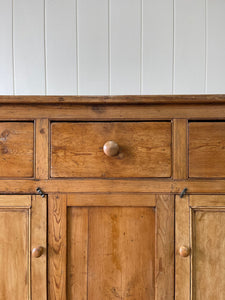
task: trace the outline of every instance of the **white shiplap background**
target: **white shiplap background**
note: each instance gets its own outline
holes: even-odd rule
[[[225,93],[225,0],[0,0],[0,95],[24,95],[28,94],[45,95],[84,95],[161,94],[184,94]]]

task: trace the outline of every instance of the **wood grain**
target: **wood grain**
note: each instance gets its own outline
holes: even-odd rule
[[[175,118],[187,118],[191,120],[224,120],[225,110],[225,106],[221,103],[210,104],[202,102],[202,103],[191,105],[188,102],[176,105],[171,103],[172,104],[142,104],[138,105],[133,103],[131,101],[124,104],[117,105],[107,104],[99,105],[95,104],[91,105],[75,104],[57,104],[59,105],[50,104],[46,105],[40,104],[35,105],[35,109],[28,104],[13,105],[7,104],[2,104],[0,112],[0,120],[5,121],[6,116],[10,116],[10,120],[19,121],[17,120],[31,121],[37,118],[48,118],[51,120],[59,120],[63,121],[67,120],[72,121],[108,121],[106,120],[115,121],[135,121],[158,120],[169,120]]]
[[[89,245],[88,282],[88,297],[91,299],[115,299],[119,298],[124,299],[130,297],[134,299],[150,299],[154,298],[154,271],[155,253],[154,249],[155,241],[155,216],[154,209],[150,208],[102,208],[89,208]]]
[[[87,290],[88,254],[88,208],[68,207],[67,212],[67,270],[67,300],[79,299],[86,300],[88,299]]]
[[[225,295],[225,283],[223,279],[225,270],[225,258],[224,254],[225,248],[225,207],[219,211],[210,210],[212,211],[194,211],[193,222],[193,250],[194,260],[192,280],[193,280],[192,289],[193,299],[205,299],[212,300],[214,299],[223,300]]]
[[[51,127],[52,134],[51,137],[51,176],[54,177],[154,177],[171,177],[171,124],[168,122],[154,122],[128,123],[116,122],[114,123],[53,123]],[[120,153],[114,157],[107,157],[104,153],[102,148],[107,140],[113,140],[118,143]]]
[[[48,119],[37,119],[35,123],[36,127],[36,178],[39,179],[48,179],[49,165],[49,146],[48,142],[49,130],[49,123]]]
[[[29,195],[0,195],[0,207],[25,207],[30,208],[31,206],[31,196]]]
[[[190,256],[185,258],[180,256],[179,251],[180,246],[185,246],[189,247],[190,245],[189,241],[190,237],[189,229],[190,227],[189,217],[189,213],[188,196],[186,195],[182,198],[176,195],[176,199],[175,206],[176,204],[175,213],[176,217],[175,228],[175,282],[175,299],[178,300],[183,299],[190,300],[190,293],[191,289],[190,282]]]
[[[0,95],[0,103],[11,104],[16,104],[20,103],[27,104],[66,104],[71,103],[75,105],[80,104],[125,104],[123,103],[132,104],[169,104],[169,103],[174,105],[182,103],[191,104],[197,104],[195,103],[205,104],[209,103],[214,104],[220,104],[225,103],[225,94],[211,94],[195,95],[189,94],[191,95],[134,95],[94,96],[84,96],[86,95],[79,96],[53,95],[49,96],[33,95],[25,95],[21,96],[17,95],[13,96],[9,95]]]
[[[189,124],[189,177],[210,177],[214,178],[219,177],[225,177],[224,162],[225,164],[225,138],[224,134],[225,128],[225,122],[197,122],[199,123],[194,122]]]
[[[66,300],[66,259],[67,251],[66,253],[67,243],[67,237],[66,230],[67,226],[66,211],[66,194],[55,194],[53,195],[49,195],[48,200],[48,263],[48,295],[49,299],[60,300]]]
[[[0,177],[33,177],[34,171],[34,158],[33,156],[34,152],[34,148],[33,144],[34,142],[33,123],[17,122],[0,122],[0,166],[1,164],[0,173]]]
[[[46,300],[47,298],[47,201],[45,197],[37,196],[32,196],[32,204],[31,227],[31,250],[39,246],[43,247],[43,253],[39,258],[31,257],[31,279],[32,285],[31,294],[32,300],[41,300],[39,299]]]
[[[225,199],[224,195],[190,195],[189,203],[190,207],[194,208],[197,207],[225,207]]]
[[[158,300],[165,299],[170,300],[174,299],[174,195],[156,195],[156,233],[156,269],[155,273],[156,295],[155,299]]]
[[[173,122],[173,178],[178,180],[185,179],[186,179],[188,175],[187,164],[187,125],[188,127],[187,119],[174,119]]]
[[[75,194],[68,194],[67,197],[67,206],[133,206],[131,207],[140,206],[145,206],[143,207],[149,206],[153,207],[157,205],[156,204],[155,195],[149,194],[136,194],[126,193],[120,194],[108,194],[110,193],[104,194],[96,194],[77,193]]]
[[[1,208],[0,211],[0,267],[1,271],[0,286],[0,299],[30,299],[30,292],[29,288],[30,284],[30,276],[29,253],[29,216],[28,209]]]

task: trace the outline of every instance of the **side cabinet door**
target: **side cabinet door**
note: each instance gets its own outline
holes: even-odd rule
[[[203,299],[212,300],[216,299],[221,300],[225,299],[225,221],[225,195],[190,195],[183,198],[177,196],[176,201],[176,287],[176,299],[188,299],[198,300]]]
[[[88,300],[101,299],[133,299],[146,300],[154,299],[158,300],[165,299],[170,300],[174,299],[174,216],[173,212],[174,206],[174,199],[172,195],[124,194],[72,194],[60,195],[49,196],[49,278],[50,282],[49,299],[84,299]]]
[[[34,300],[47,299],[46,292],[46,199],[39,196],[19,195],[0,195],[0,299],[10,300],[11,299],[30,299]]]

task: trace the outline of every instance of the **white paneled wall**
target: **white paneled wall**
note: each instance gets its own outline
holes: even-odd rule
[[[44,95],[73,95],[172,94],[188,94],[225,93],[225,0],[220,0],[0,0],[0,95],[25,95],[29,94]]]

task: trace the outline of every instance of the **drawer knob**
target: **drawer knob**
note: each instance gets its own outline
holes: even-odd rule
[[[188,257],[190,255],[191,249],[188,247],[183,245],[183,247],[182,245],[179,249],[179,253],[181,257]]]
[[[44,248],[41,246],[37,246],[39,247],[33,248],[32,253],[32,257],[36,258],[40,258],[38,257],[42,256],[43,252],[44,252]]]
[[[116,142],[112,141],[108,141],[104,144],[103,149],[104,153],[108,156],[110,157],[118,155],[119,151],[119,146]]]

